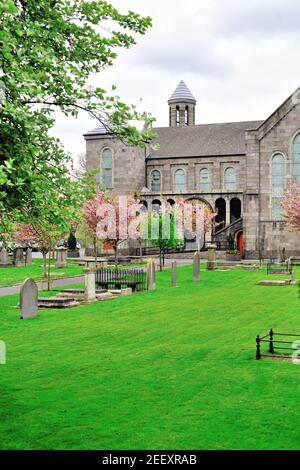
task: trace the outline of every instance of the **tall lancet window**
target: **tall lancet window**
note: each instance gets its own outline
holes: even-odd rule
[[[161,175],[160,171],[156,170],[153,170],[151,174],[151,188],[152,192],[160,192],[161,190]]]
[[[108,148],[107,148],[103,150],[102,155],[102,166],[101,164],[102,172],[102,184],[107,188],[112,188],[113,186],[113,161],[112,150]]]
[[[300,133],[294,138],[293,145],[293,155],[292,176],[299,186],[300,184]]]
[[[185,125],[188,126],[189,124],[189,106],[186,106],[185,109]]]
[[[175,191],[179,193],[183,193],[185,190],[185,171],[182,169],[178,169],[175,173]]]
[[[204,168],[200,170],[200,190],[203,191],[208,192],[210,189],[210,174],[208,169],[206,168]]]
[[[234,168],[230,167],[225,170],[224,179],[224,185],[226,190],[236,190],[236,171]]]
[[[180,107],[178,106],[176,106],[176,126],[179,126],[180,124]]]
[[[280,204],[284,196],[285,182],[285,178],[286,174],[285,169],[285,160],[284,156],[280,153],[274,155],[272,161],[272,216],[274,220],[278,220],[282,219],[283,210]]]

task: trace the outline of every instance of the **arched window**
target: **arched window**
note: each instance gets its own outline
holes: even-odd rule
[[[234,168],[230,167],[225,170],[224,181],[225,184],[224,185],[226,190],[235,190],[236,188],[236,172]]]
[[[300,132],[295,138],[293,142],[293,152],[292,150],[293,156],[293,162],[292,175],[293,177],[296,181],[299,186],[300,184]]]
[[[176,126],[179,126],[180,124],[180,107],[178,106],[176,106]]]
[[[280,203],[284,196],[285,182],[285,159],[282,154],[278,153],[278,154],[274,155],[272,161],[272,214],[274,220],[281,220],[283,211]]]
[[[152,192],[160,192],[161,190],[161,175],[160,171],[156,170],[153,170],[151,176],[151,188]]]
[[[189,124],[189,106],[186,106],[185,109],[185,125],[188,126]]]
[[[180,169],[178,169],[175,173],[175,191],[180,193],[184,192],[185,188],[185,174],[184,170]]]
[[[210,190],[210,174],[208,169],[206,168],[204,168],[200,170],[200,190],[202,191],[206,191],[206,192]]]
[[[107,188],[112,188],[113,184],[113,161],[112,150],[108,148],[107,148],[103,150],[102,155],[102,184]]]

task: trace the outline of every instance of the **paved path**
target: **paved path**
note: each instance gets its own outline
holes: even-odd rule
[[[52,287],[66,286],[79,283],[84,281],[84,276],[75,276],[71,277],[63,278],[60,279],[52,280]],[[13,285],[15,286],[0,287],[0,296],[10,295],[17,294],[19,293],[21,286],[22,285]],[[47,281],[39,281],[37,282],[38,290],[46,290],[47,288]]]

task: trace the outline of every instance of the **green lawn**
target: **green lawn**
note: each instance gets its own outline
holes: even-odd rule
[[[43,266],[42,268],[43,260],[41,259],[33,259],[33,263],[32,266],[16,267],[8,267],[6,268],[0,267],[0,286],[6,286],[21,283],[27,278],[30,277],[36,280],[43,280]],[[56,278],[70,276],[75,275],[79,275],[83,273],[82,267],[77,265],[72,261],[68,260],[68,268],[59,269],[55,268],[55,261],[52,261],[53,268],[51,268],[51,277]]]
[[[288,361],[267,359],[255,361],[255,338],[258,333],[266,333],[272,326],[276,331],[300,332],[298,287],[271,287],[255,286],[256,281],[266,277],[265,273],[239,271],[202,273],[202,283],[191,283],[192,273],[191,266],[178,269],[180,289],[169,288],[170,272],[158,273],[158,290],[152,293],[145,293],[63,311],[41,310],[38,318],[24,321],[18,320],[17,296],[0,298],[1,326],[0,338],[7,344],[7,364],[0,366],[0,449],[300,449],[300,412],[299,401],[300,368]]]

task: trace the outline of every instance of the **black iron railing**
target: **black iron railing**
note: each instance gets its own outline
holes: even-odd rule
[[[292,266],[288,263],[267,263],[267,274],[289,274],[291,275],[293,271]]]
[[[127,269],[117,269],[101,268],[96,271],[96,286],[103,289],[113,289],[132,288],[133,291],[142,291],[147,290],[147,272],[142,269],[133,268]]]
[[[292,341],[284,340],[290,338],[300,338],[300,334],[280,333],[274,332],[272,328],[269,333],[262,337],[258,335],[256,339],[256,360],[262,359],[262,357],[269,357],[290,358],[294,350],[300,349],[300,340],[296,341],[295,339]],[[289,351],[291,353],[279,354],[280,351]],[[285,339],[281,340],[273,339],[278,336]],[[263,345],[267,344],[267,350],[263,349]]]

